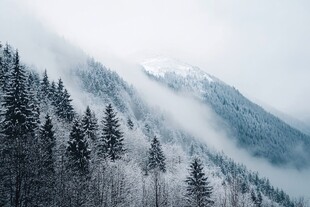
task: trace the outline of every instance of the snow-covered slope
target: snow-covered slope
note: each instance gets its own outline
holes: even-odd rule
[[[145,60],[142,64],[146,71],[150,74],[157,77],[163,77],[166,75],[170,73],[180,76],[184,78],[190,77],[195,78],[199,80],[207,80],[205,81],[213,82],[215,78],[212,77],[208,74],[202,71],[197,67],[184,63],[175,59],[166,58],[160,57],[161,58],[156,58]]]
[[[285,123],[278,118],[267,112],[259,106],[253,103],[241,94],[238,90],[229,86],[216,78],[211,76],[197,67],[177,61],[166,58],[156,58],[142,62],[142,66],[150,77],[166,85],[176,91],[188,92],[196,96],[197,99],[209,105],[230,127],[233,136],[237,141],[239,146],[246,149],[255,156],[265,158],[274,164],[281,165],[293,164],[296,168],[304,168],[310,165],[310,137]]]

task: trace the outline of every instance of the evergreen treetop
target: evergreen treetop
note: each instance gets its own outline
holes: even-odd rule
[[[158,170],[164,172],[166,171],[166,168],[165,157],[161,147],[161,145],[157,137],[155,136],[152,141],[151,146],[149,150],[148,163],[148,169],[151,170]]]
[[[80,124],[79,120],[76,119],[73,124],[68,143],[67,152],[68,158],[69,158],[68,162],[69,166],[73,172],[78,172],[82,175],[88,174],[89,170],[90,151],[88,148],[88,143],[83,132],[83,130]]]
[[[86,110],[82,119],[82,127],[86,136],[88,140],[90,140],[94,141],[96,138],[96,132],[98,129],[97,119],[96,118],[94,112],[93,114],[88,105],[86,109]]]
[[[211,198],[212,190],[213,189],[209,184],[208,179],[203,171],[203,167],[201,162],[199,158],[195,158],[191,164],[190,167],[190,175],[186,178],[187,188],[187,193],[186,195],[188,203],[191,206],[204,207],[212,206],[214,202],[213,202]]]
[[[114,110],[111,104],[108,104],[105,110],[105,117],[104,117],[102,122],[103,126],[102,134],[100,138],[100,142],[98,146],[98,152],[99,156],[103,156],[105,158],[109,158],[113,161],[120,159],[125,150],[124,149],[123,138],[123,134],[120,129],[119,119],[117,118],[117,114]]]

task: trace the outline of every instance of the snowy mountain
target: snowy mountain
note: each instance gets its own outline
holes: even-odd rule
[[[155,58],[143,62],[141,64],[148,75],[152,78],[167,86],[177,92],[187,92],[194,95],[198,100],[209,105],[226,123],[230,128],[233,139],[237,140],[238,146],[244,148],[249,151],[252,155],[264,158],[277,165],[293,165],[298,168],[305,168],[309,166],[310,162],[310,136],[303,133],[287,124],[275,116],[267,112],[262,108],[249,100],[245,97],[237,90],[205,72],[197,67],[186,64],[176,60],[165,58]]]

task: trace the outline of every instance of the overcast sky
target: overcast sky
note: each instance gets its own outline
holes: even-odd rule
[[[271,1],[265,0],[248,1],[215,0],[117,0],[110,1],[104,0],[24,0],[18,2],[21,8],[41,21],[45,26],[78,46],[88,53],[96,57],[111,55],[124,58],[135,59],[145,55],[152,55],[156,54],[170,56],[200,67],[211,74],[234,86],[251,99],[259,101],[295,117],[310,123],[310,2],[305,0],[275,0]]]

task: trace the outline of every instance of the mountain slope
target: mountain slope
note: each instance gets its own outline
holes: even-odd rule
[[[48,83],[47,74],[44,74],[44,79],[38,74],[32,71],[32,67],[22,65],[21,68],[27,68],[25,76],[31,87],[31,93],[33,97],[33,101],[38,100],[37,107],[40,112],[40,118],[37,123],[44,123],[44,118],[49,113],[55,130],[55,148],[52,156],[55,160],[55,179],[51,180],[47,177],[43,178],[55,185],[51,193],[52,197],[48,197],[55,206],[67,206],[76,203],[72,206],[96,206],[105,199],[108,206],[115,202],[122,206],[153,206],[154,198],[154,182],[152,173],[147,170],[148,163],[147,154],[151,139],[156,135],[160,139],[166,159],[167,171],[161,175],[160,185],[163,189],[159,195],[164,203],[162,206],[186,206],[184,195],[186,188],[184,180],[186,179],[188,162],[194,157],[201,157],[206,167],[205,171],[213,188],[212,198],[218,207],[228,203],[232,206],[255,206],[256,197],[260,195],[262,204],[268,206],[294,206],[294,203],[287,194],[271,185],[268,179],[259,177],[257,173],[248,171],[245,167],[236,163],[224,155],[209,150],[207,146],[177,127],[170,124],[164,113],[147,105],[136,90],[130,86],[115,73],[92,59],[91,59],[82,64],[73,65],[70,77],[65,78],[77,88],[66,90],[59,79],[56,89],[52,82]],[[119,114],[121,130],[124,134],[124,144],[126,148],[126,152],[123,158],[115,162],[97,160],[96,153],[97,141],[88,139],[91,154],[89,178],[80,180],[74,174],[70,174],[70,159],[67,159],[68,142],[72,135],[71,129],[76,129],[76,123],[84,117],[76,106],[74,112],[75,122],[62,115],[68,108],[64,102],[71,106],[70,94],[66,93],[74,90],[80,92],[78,98],[85,106],[90,105],[97,119],[102,120],[104,108],[110,102]],[[41,166],[37,166],[38,162],[33,162],[34,168],[24,167],[20,172],[29,176],[30,180],[27,178],[21,193],[27,193],[20,201],[21,205],[40,203],[37,199],[44,191],[44,185],[41,181],[41,177],[36,177],[36,172],[40,173]],[[1,50],[0,56],[1,78],[12,75],[10,68],[2,64],[3,57],[13,57],[7,55]],[[9,193],[1,194],[0,201],[4,206],[9,206],[7,196],[13,195],[8,186],[0,185],[0,191]],[[99,138],[102,132],[102,122],[98,121],[99,129],[95,134]],[[134,127],[127,126],[127,119],[131,119]],[[1,97],[10,89],[0,90]],[[41,145],[33,145],[31,149],[36,150]],[[29,154],[32,160],[37,160],[36,156]],[[7,138],[0,133],[1,140]],[[120,189],[118,196],[113,193]],[[10,59],[3,62],[11,63]],[[62,100],[65,93],[67,98]],[[4,147],[0,143],[0,150]],[[32,179],[36,182],[31,185]],[[14,53],[11,48],[9,53]],[[5,111],[5,105],[1,110]],[[64,112],[62,106],[66,106]],[[5,174],[6,179],[9,174]]]
[[[310,163],[310,137],[295,129],[250,101],[234,88],[213,77],[196,67],[178,61],[165,58],[155,58],[142,63],[145,72],[152,78],[166,85],[172,89],[179,92],[188,92],[204,103],[208,104],[220,117],[224,119],[229,126],[231,131],[239,146],[248,150],[252,155],[268,159],[272,164],[283,165],[291,164],[298,168],[308,167]]]

